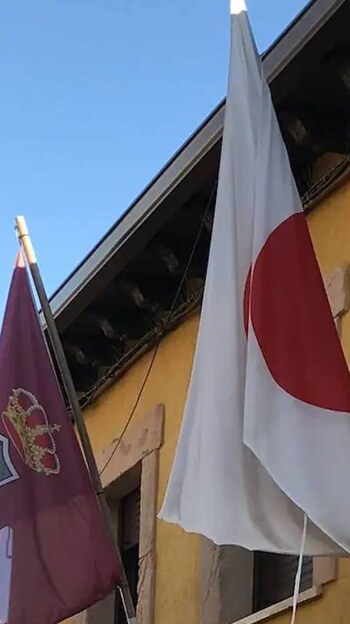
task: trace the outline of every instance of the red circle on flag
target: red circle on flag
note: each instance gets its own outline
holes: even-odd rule
[[[304,213],[298,213],[287,219],[270,234],[255,263],[252,278],[250,272],[247,278],[244,299],[244,323],[247,331],[250,302],[250,322],[267,366],[273,378],[279,386],[291,395],[304,402],[326,409],[350,413],[350,376],[337,333],[312,245]]]

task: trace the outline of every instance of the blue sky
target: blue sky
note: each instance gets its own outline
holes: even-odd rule
[[[48,293],[52,292],[107,230],[180,145],[211,111],[225,94],[227,77],[229,34],[229,0],[71,0],[1,0],[0,9],[0,308],[2,312],[17,246],[13,226],[14,215],[24,214],[31,232]],[[248,0],[248,8],[259,51],[266,49],[292,19],[306,4],[305,0]]]

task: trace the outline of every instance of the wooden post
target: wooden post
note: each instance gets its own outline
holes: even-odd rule
[[[80,405],[57,328],[46,293],[34,250],[25,221],[24,216],[19,216],[15,219],[17,234],[25,254],[46,323],[49,338],[65,389],[72,413],[79,435],[85,457],[101,510],[114,543],[115,542],[111,517],[92,448]],[[119,551],[116,544],[121,566],[121,580],[119,589],[128,624],[137,624],[135,609],[132,600],[129,586],[122,563]]]

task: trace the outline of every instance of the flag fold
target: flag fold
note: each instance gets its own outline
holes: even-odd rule
[[[188,531],[202,534],[218,544],[235,544],[254,550],[291,554],[299,553],[305,513],[309,519],[305,548],[306,555],[338,555],[350,550],[350,500],[346,493],[350,472],[350,377],[335,327],[300,201],[260,60],[256,50],[243,0],[233,0],[231,6],[231,58],[217,198],[206,282],[194,363],[176,455],[160,517],[179,524]]]

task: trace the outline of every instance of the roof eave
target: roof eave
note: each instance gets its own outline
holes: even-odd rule
[[[89,284],[112,257],[114,257],[125,244],[145,222],[161,205],[164,200],[220,139],[222,135],[224,116],[225,101],[222,102],[178,151],[110,230],[51,297],[51,306],[54,314],[57,318]],[[337,10],[343,5],[346,0],[313,0],[281,35],[263,56],[263,64],[266,77],[270,84],[281,73],[297,54],[315,35]]]

